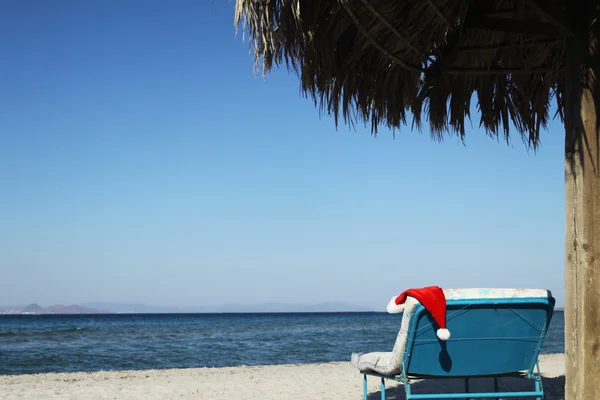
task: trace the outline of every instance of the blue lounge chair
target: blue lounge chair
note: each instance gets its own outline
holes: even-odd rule
[[[408,297],[406,301],[400,329],[392,352],[357,354],[352,354],[352,361],[364,378],[364,399],[367,400],[367,375],[381,378],[381,399],[385,399],[385,380],[390,379],[403,383],[407,399],[456,399],[532,397],[543,400],[544,394],[538,362],[539,353],[552,317],[555,301],[549,291],[534,289],[443,289],[446,300],[446,326],[452,334],[448,341],[440,341],[436,336],[436,325],[428,311],[414,298]],[[460,393],[439,393],[417,394],[411,392],[411,379],[465,378],[465,391]],[[498,378],[508,376],[521,377],[532,381],[532,391],[498,392]],[[492,377],[494,381],[494,391],[474,393],[469,391],[469,378]]]

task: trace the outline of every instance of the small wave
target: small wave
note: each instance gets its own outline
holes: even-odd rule
[[[44,332],[44,333],[49,334],[55,334],[74,333],[87,333],[95,331],[96,329],[91,328],[79,327],[68,327],[66,328],[62,328],[49,330]]]
[[[92,328],[76,327],[66,327],[62,328],[56,328],[45,330],[41,330],[37,332],[33,333],[36,334],[56,334],[79,333],[86,333],[95,331],[96,330]]]
[[[68,327],[64,328],[45,329],[34,331],[6,331],[0,332],[0,338],[17,337],[31,337],[51,335],[72,334],[78,333],[76,334],[90,333],[95,331],[96,329],[91,328],[79,327]]]

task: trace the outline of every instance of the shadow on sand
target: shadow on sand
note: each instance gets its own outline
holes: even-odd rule
[[[412,393],[416,394],[433,393],[449,393],[464,392],[464,380],[454,379],[447,379],[439,380],[427,380],[415,382],[411,385]],[[545,400],[564,400],[564,394],[565,376],[551,378],[542,377],[542,383],[545,393]],[[533,382],[526,379],[514,378],[499,378],[499,391],[528,391],[534,388]],[[406,400],[404,388],[402,384],[396,384],[392,381],[386,381],[386,400]],[[470,391],[473,392],[479,391],[486,392],[493,391],[493,380],[490,378],[469,379]],[[369,392],[368,400],[381,400],[381,394],[380,390]],[[521,397],[521,399],[535,399],[535,397]],[[378,378],[370,377],[369,380]]]

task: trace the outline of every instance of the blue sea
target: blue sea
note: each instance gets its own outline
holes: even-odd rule
[[[278,314],[161,314],[63,315],[0,315],[0,375],[54,372],[211,367],[349,361],[352,352],[391,351],[401,322],[401,317],[384,313],[284,313]],[[541,353],[564,353],[564,314],[556,310]]]

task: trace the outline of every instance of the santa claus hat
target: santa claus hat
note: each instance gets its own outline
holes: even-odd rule
[[[446,299],[443,290],[437,286],[429,286],[424,288],[414,289],[409,289],[405,291],[398,296],[392,298],[388,304],[387,309],[388,313],[401,313],[404,309],[404,304],[408,295],[419,301],[429,312],[439,327],[436,332],[437,337],[441,340],[448,340],[450,336],[450,332],[446,328]]]

